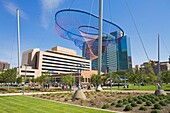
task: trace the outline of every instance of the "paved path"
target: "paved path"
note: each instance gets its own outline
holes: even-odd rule
[[[24,93],[25,94],[21,93],[12,93],[0,94],[0,96],[8,96],[21,95],[28,95],[41,94],[46,94],[55,93],[53,94],[58,93],[67,93],[71,91],[62,91],[60,92],[36,92]]]
[[[68,93],[71,91],[62,91],[58,92],[37,92],[23,93],[25,94],[21,93],[10,93],[0,94],[0,96],[5,96],[20,95],[27,95],[42,94],[46,94],[55,93],[53,94],[58,93]],[[127,93],[151,93],[149,94],[156,92],[154,91],[139,90],[112,90],[112,92],[116,92]],[[102,92],[110,92],[110,90],[102,90]],[[96,91],[94,90],[83,90],[86,91],[91,92],[92,91]],[[165,91],[166,93],[170,93],[170,91]],[[72,92],[74,92],[73,90]]]

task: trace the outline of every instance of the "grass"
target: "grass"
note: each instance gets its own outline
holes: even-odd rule
[[[123,88],[123,87],[122,85],[119,89],[117,88],[119,87],[115,86],[111,89],[116,90],[148,90],[153,91],[157,89],[157,86],[151,85],[143,86],[137,87],[139,86],[133,86],[135,85],[131,84],[130,83],[129,88],[125,88],[127,89]],[[164,89],[166,91],[170,91],[170,84],[163,84],[162,89]],[[110,90],[110,88],[102,88],[105,90]]]
[[[0,113],[97,113],[109,113],[108,111],[96,110],[94,109],[84,108],[76,106],[69,105],[55,102],[48,101],[46,100],[42,100],[34,98],[23,96],[3,96],[1,97],[0,98]]]

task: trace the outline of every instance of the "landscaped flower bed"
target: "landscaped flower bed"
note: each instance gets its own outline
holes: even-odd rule
[[[160,95],[162,96],[157,96],[153,94],[149,94],[133,93],[120,93],[116,92],[112,93],[108,92],[94,92],[90,91],[92,92],[85,92],[85,94],[87,98],[86,100],[77,100],[73,99],[72,100],[73,92],[64,93],[50,94],[36,95],[32,95],[35,97],[57,101],[69,103],[83,106],[94,107],[103,109],[107,109],[116,111],[120,111],[124,112],[129,111],[132,113],[141,113],[146,112],[144,113],[149,113],[153,112],[158,111],[161,113],[169,113],[170,111],[170,94],[169,94],[166,96]],[[155,109],[157,110],[154,110]]]

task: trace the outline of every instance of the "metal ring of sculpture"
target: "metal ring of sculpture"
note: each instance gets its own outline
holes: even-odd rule
[[[98,44],[98,31],[99,17],[90,13],[84,11],[71,9],[65,9],[57,12],[55,15],[56,30],[58,35],[65,39],[73,41],[77,47],[78,46],[81,49],[86,49],[86,50],[89,55],[89,59],[92,60],[96,59],[97,57],[97,53],[93,51],[95,50],[95,51],[97,50],[93,48],[97,48]],[[102,39],[102,49],[103,49],[110,45],[115,44],[120,40],[121,40],[121,37],[124,36],[124,31],[117,25],[107,20],[103,19]],[[86,48],[84,47],[86,44]]]

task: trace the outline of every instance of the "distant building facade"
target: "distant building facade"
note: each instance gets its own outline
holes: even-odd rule
[[[103,36],[102,39],[103,46],[102,47],[102,72],[107,73],[108,69],[111,71],[115,72],[116,70],[117,72],[117,64],[116,60],[117,62],[116,50],[116,46],[117,45],[113,44],[109,46],[103,45],[108,43],[106,42],[111,38],[109,37]],[[83,46],[83,52],[82,50],[83,56],[84,58],[85,56],[85,58],[90,60],[90,56],[91,58],[90,54],[93,54],[88,51],[90,51],[88,46],[85,42]],[[94,55],[97,56],[98,56],[98,39],[99,38],[95,39],[91,47],[92,50]],[[92,70],[98,70],[98,58],[96,58],[92,60]]]
[[[87,70],[85,71],[91,70],[91,61],[83,58],[83,57],[76,55],[76,51],[58,46],[56,46],[50,50],[44,51],[39,51],[41,50],[36,48],[34,49],[28,50],[24,52],[23,51],[22,58],[21,75],[25,75],[25,74],[29,77],[35,77],[41,76],[42,73],[47,72],[58,79],[59,76],[63,74],[78,73],[79,70]]]
[[[126,36],[123,36],[121,40],[118,42],[117,47],[117,58],[118,70],[123,70],[127,71],[132,69],[132,59],[130,45],[130,38]]]
[[[158,61],[152,61],[150,62],[145,62],[140,66],[141,68],[145,67],[148,63],[150,63],[152,68],[153,68],[154,73],[157,75],[158,73]],[[164,61],[166,62],[160,62],[160,73],[162,71],[166,71],[170,70],[170,65],[169,61]]]
[[[127,71],[131,70],[132,68],[132,60],[131,53],[130,42],[130,38],[126,36],[124,36],[122,37],[120,32],[114,32],[110,33],[110,35],[112,38],[112,40],[115,40],[115,42],[114,42],[108,46],[103,45],[108,43],[106,42],[111,39],[109,38],[111,37],[107,36],[103,36],[102,39],[103,46],[102,47],[102,72],[106,73],[109,72],[114,72],[122,70]],[[86,59],[90,59],[89,57],[90,51],[87,44],[85,43],[84,42],[83,49],[82,53],[85,58],[86,56]],[[93,43],[91,47],[94,55],[98,56],[98,37]],[[92,70],[97,70],[98,68],[98,58],[92,60]]]
[[[7,62],[1,62],[0,60],[0,72],[4,70],[6,70],[10,68],[10,64]]]

